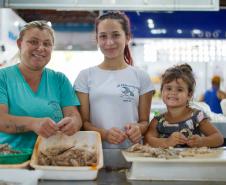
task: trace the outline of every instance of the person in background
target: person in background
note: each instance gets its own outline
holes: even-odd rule
[[[162,76],[161,92],[163,101],[166,105],[167,109],[167,112],[153,118],[145,135],[145,142],[154,147],[161,147],[165,148],[172,147],[204,147],[202,146],[210,147],[214,147],[221,146],[225,140],[222,135],[209,121],[209,119],[205,113],[200,110],[194,109],[189,107],[189,102],[193,95],[196,83],[192,72],[192,68],[187,64],[183,64],[167,69]]]
[[[68,135],[71,135],[78,131],[82,125],[80,115],[76,107],[80,104],[69,81],[64,74],[45,68],[50,60],[54,42],[54,33],[51,27],[44,21],[35,21],[28,23],[22,28],[17,41],[17,45],[19,49],[20,57],[20,62],[17,64],[0,70],[0,143],[7,143],[13,147],[33,148],[38,134],[46,138],[55,134],[60,131]]]
[[[221,105],[220,104],[221,100],[226,98],[226,93],[220,90],[220,84],[221,80],[220,76],[213,76],[212,80],[211,81],[212,86],[211,89],[207,90],[204,94],[200,99],[200,101],[204,101],[207,105],[208,104],[212,112],[217,113],[222,113]]]
[[[128,17],[122,12],[114,11],[116,12],[108,12],[99,16],[96,21],[96,39],[100,49],[104,56],[103,62],[97,66],[91,67],[80,72],[74,84],[74,88],[77,92],[81,104],[80,111],[82,117],[84,129],[99,132],[103,141],[103,148],[126,148],[132,145],[132,143],[137,143],[141,141],[142,137],[146,130],[148,125],[153,90],[153,86],[147,73],[131,65],[133,64],[128,45],[131,38],[130,25]]]

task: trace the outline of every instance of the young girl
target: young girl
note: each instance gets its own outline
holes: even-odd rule
[[[96,21],[96,39],[100,49],[104,56],[104,60],[97,66],[91,67],[80,72],[74,84],[74,87],[77,92],[81,104],[80,109],[83,121],[83,126],[85,130],[90,130],[99,132],[103,141],[103,148],[127,148],[133,143],[137,143],[140,141],[148,126],[153,87],[151,83],[149,75],[143,71],[132,66],[132,60],[128,46],[131,36],[129,20],[127,16],[124,13],[116,11],[117,12],[107,12],[99,16]]]
[[[195,86],[195,80],[192,72],[192,68],[187,64],[183,64],[167,69],[162,77],[162,83],[161,88],[162,98],[167,107],[167,112],[153,118],[145,135],[145,142],[149,144],[154,147],[161,147],[165,148],[170,147],[180,147],[184,146],[193,147],[200,147],[204,146],[211,147],[215,147],[219,146],[223,144],[223,137],[221,133],[209,122],[209,119],[205,113],[199,110],[190,108],[189,103],[193,95]]]

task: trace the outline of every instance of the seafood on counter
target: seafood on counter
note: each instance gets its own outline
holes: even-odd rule
[[[211,148],[205,147],[201,147],[199,148],[187,148],[181,151],[180,150],[180,155],[183,157],[194,157],[209,156],[209,157],[218,155],[219,153],[223,151],[221,148]]]
[[[87,146],[79,147],[74,146],[72,147],[54,147],[48,148],[44,151],[40,151],[38,157],[38,163],[39,165],[56,166],[71,166],[75,167],[82,166],[92,166],[97,164],[97,153],[95,149],[95,147],[89,148]]]
[[[23,153],[21,151],[17,150],[13,150],[10,145],[6,144],[0,144],[0,154],[16,154]]]
[[[127,149],[126,151],[128,152],[141,154],[143,157],[162,158],[169,159],[173,159],[189,157],[212,157],[216,156],[222,152],[223,150],[220,148],[210,148],[206,147],[194,148],[175,148],[171,147],[167,148],[155,148],[148,145],[136,144]]]
[[[98,172],[103,166],[103,152],[102,147],[101,138],[99,133],[94,131],[79,131],[74,134],[70,136],[64,135],[59,133],[50,137],[46,138],[39,136],[37,139],[31,159],[30,166],[36,170],[42,172],[41,177],[42,179],[55,180],[96,180]]]
[[[138,143],[138,144],[133,145],[127,149],[127,152],[131,152],[138,153],[142,154],[142,156],[147,157],[160,158],[164,158],[169,159],[178,158],[179,156],[179,151],[172,148],[166,148],[168,149],[162,148],[154,148],[148,145],[143,145]]]

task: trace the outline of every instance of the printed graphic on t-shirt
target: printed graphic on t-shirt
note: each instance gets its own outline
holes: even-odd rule
[[[136,99],[136,94],[138,94],[138,89],[139,91],[138,87],[131,85],[123,84],[119,84],[118,86],[117,84],[117,88],[119,88],[121,93],[120,97],[121,97],[123,102],[134,102]]]
[[[51,101],[47,104],[50,106],[51,106],[51,108],[53,111],[52,118],[55,122],[59,122],[62,118],[63,117],[60,105],[55,101]]]

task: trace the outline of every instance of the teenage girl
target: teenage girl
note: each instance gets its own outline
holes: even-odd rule
[[[107,12],[99,16],[96,21],[96,37],[97,43],[104,57],[103,61],[97,66],[91,67],[80,72],[74,84],[74,87],[78,95],[81,104],[80,109],[82,117],[84,130],[96,131],[100,133],[103,143],[103,148],[126,148],[133,144],[141,141],[143,135],[148,127],[151,101],[152,100],[153,86],[147,73],[133,66],[132,65],[132,60],[128,44],[131,38],[130,26],[128,17],[122,12],[114,11],[116,12]]]

